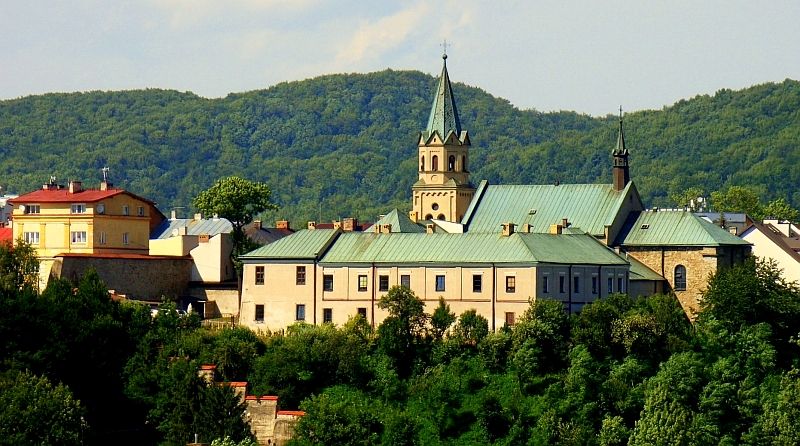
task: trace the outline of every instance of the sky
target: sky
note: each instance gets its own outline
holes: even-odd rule
[[[645,0],[561,1],[397,0],[3,0],[0,6],[0,100],[50,92],[160,88],[188,91],[210,98],[333,73],[363,73],[384,70],[418,70],[438,76],[441,66],[442,43],[446,38],[450,79],[479,87],[522,108],[542,111],[571,110],[597,116],[615,113],[620,105],[627,110],[658,109],[682,99],[727,88],[738,89],[766,82],[800,78],[800,1]]]

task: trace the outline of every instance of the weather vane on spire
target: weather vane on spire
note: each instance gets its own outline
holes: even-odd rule
[[[442,57],[443,59],[447,59],[447,42],[445,38],[441,46],[443,47],[443,53]]]

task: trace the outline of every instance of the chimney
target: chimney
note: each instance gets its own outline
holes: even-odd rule
[[[383,234],[387,234],[391,233],[392,225],[390,224],[384,224],[380,225],[380,233]]]
[[[307,229],[312,230],[316,229],[316,222],[314,221],[309,221],[307,224]]]
[[[188,227],[186,226],[180,226],[182,227],[178,228],[178,235],[187,235],[188,233]]]
[[[69,193],[74,194],[82,191],[82,183],[79,181],[70,181],[69,184]]]
[[[102,180],[100,184],[100,190],[102,191],[106,191],[113,187],[112,183],[109,182],[105,180]]]
[[[551,224],[549,228],[549,234],[556,235],[562,234],[563,226],[560,224]]]
[[[342,222],[338,220],[335,220],[331,223],[333,223],[333,229],[336,230],[341,229],[342,225]]]
[[[201,220],[203,218],[202,213],[195,213],[194,216],[194,220]]]
[[[521,232],[524,233],[531,233],[532,225],[528,223],[526,223],[522,225]]]
[[[419,220],[419,215],[417,211],[410,211],[408,215],[411,221],[415,223]]]
[[[514,223],[508,222],[502,224],[502,236],[506,236],[506,237],[511,235],[514,233],[515,225]]]
[[[426,224],[426,233],[429,234],[433,234],[435,231],[435,224],[431,223],[427,223],[429,224]]]
[[[170,220],[176,220],[177,218],[177,212],[174,208],[172,211],[171,209]]]
[[[290,230],[290,222],[287,220],[277,220],[275,224],[277,229],[284,230]],[[259,220],[259,230],[261,226],[261,223]]]
[[[343,219],[342,226],[343,231],[348,232],[352,232],[354,231],[356,226],[357,226],[357,219],[348,217]]]

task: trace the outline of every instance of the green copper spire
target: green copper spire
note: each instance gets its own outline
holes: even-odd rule
[[[445,52],[442,57],[443,59],[443,67],[432,106],[426,130],[429,136],[435,131],[438,132],[441,138],[446,139],[450,131],[454,131],[457,137],[461,134],[461,128],[455,101],[452,90],[446,65],[447,54]]]
[[[628,153],[625,143],[623,127],[623,121],[622,108],[620,105],[619,126],[618,135],[618,139],[616,147],[613,152],[613,155],[627,155]]]

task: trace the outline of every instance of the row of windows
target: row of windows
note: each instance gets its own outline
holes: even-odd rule
[[[73,203],[71,205],[70,212],[73,214],[86,214],[86,204],[82,203]],[[41,214],[41,206],[38,204],[26,204],[24,210],[24,214]],[[145,216],[145,211],[143,206],[137,206],[137,215],[141,217],[141,216]],[[122,208],[122,215],[130,215],[130,209],[128,205],[124,205]]]
[[[295,313],[295,321],[302,322],[306,320],[306,308],[305,304],[296,304]],[[265,306],[262,304],[255,304],[254,320],[257,322],[264,322],[265,316]],[[323,323],[332,323],[333,319],[333,308],[323,308]],[[359,307],[357,310],[357,314],[366,319],[367,313],[367,307]]]
[[[571,293],[581,293],[581,285],[582,283],[581,276],[577,275],[573,277]],[[565,275],[561,274],[558,279],[558,293],[562,294],[567,293],[566,284],[567,286],[567,279]],[[550,284],[550,277],[545,274],[542,278],[542,293],[551,293]],[[596,276],[591,276],[591,294],[599,294],[599,278]],[[616,284],[616,291],[621,293],[625,291],[625,281],[624,277],[617,277]],[[607,277],[607,290],[609,293],[614,292],[614,277]]]
[[[447,171],[454,171],[456,168],[456,157],[453,155],[449,155],[448,160]],[[438,155],[433,155],[431,159],[431,171],[439,171],[438,159]],[[466,156],[462,155],[461,162],[462,162],[461,171],[467,172]],[[425,158],[423,155],[420,160],[420,171],[425,172]]]
[[[71,244],[86,244],[88,240],[87,233],[86,231],[70,231],[70,240]],[[40,232],[36,231],[31,231],[29,232],[23,232],[23,240],[27,243],[33,245],[39,245],[40,241]],[[98,241],[100,245],[105,245],[107,242],[107,234],[104,232],[98,232]],[[129,245],[129,233],[122,233],[122,245]]]

